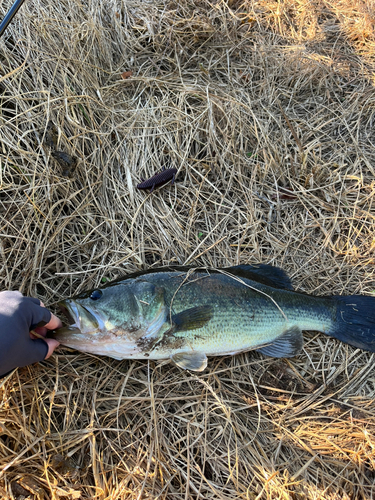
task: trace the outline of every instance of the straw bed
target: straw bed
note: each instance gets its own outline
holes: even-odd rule
[[[215,267],[262,262],[280,266],[288,272],[298,290],[319,295],[374,293],[374,199],[375,181],[374,122],[375,20],[370,2],[360,1],[187,1],[173,2],[62,0],[56,3],[26,2],[0,41],[0,289],[16,289],[39,298],[53,310],[57,301],[136,270],[172,264],[187,264]],[[61,348],[47,361],[21,369],[0,382],[0,498],[135,499],[369,499],[375,497],[375,399],[374,355],[349,347],[322,334],[305,334],[304,352],[290,360],[274,360],[254,352],[210,359],[207,370],[198,376],[165,363],[111,360]],[[135,189],[138,183],[164,168],[178,168],[177,181],[150,193]],[[56,149],[72,158],[67,168],[54,158],[46,136],[50,120],[57,126]],[[6,0],[0,8],[2,18],[12,2]]]

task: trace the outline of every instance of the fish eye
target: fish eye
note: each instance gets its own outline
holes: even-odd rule
[[[90,299],[94,300],[98,300],[102,296],[103,292],[100,290],[95,290],[91,293],[90,298]]]

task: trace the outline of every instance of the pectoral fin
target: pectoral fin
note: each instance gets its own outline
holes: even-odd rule
[[[278,338],[269,345],[257,349],[258,351],[267,356],[278,358],[284,357],[287,358],[296,356],[301,350],[303,346],[303,338],[302,333],[300,327],[294,326],[287,330]]]
[[[205,353],[191,352],[184,352],[182,353],[178,353],[171,356],[172,361],[178,366],[183,369],[186,369],[199,372],[203,371],[207,366],[207,357]]]
[[[173,316],[172,317],[173,329],[173,333],[181,331],[194,330],[202,327],[211,319],[213,314],[213,310],[212,306],[208,305],[204,305],[191,308],[183,311]]]

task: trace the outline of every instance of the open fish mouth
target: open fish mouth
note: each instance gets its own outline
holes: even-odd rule
[[[83,332],[83,331],[88,329],[92,331],[99,328],[99,322],[95,315],[89,310],[85,307],[72,300],[67,299],[63,301],[58,304],[61,311],[70,327],[77,328]]]
[[[68,325],[57,329],[52,333],[51,337],[54,338],[64,345],[80,349],[80,346],[85,344],[91,336],[98,331],[100,323],[100,319],[95,317],[95,315],[87,308],[76,302],[76,300],[68,299],[61,301],[58,305],[65,318]]]
[[[76,319],[73,316],[70,312],[66,305],[65,306],[65,302],[66,301],[58,303],[59,312],[60,311],[64,317],[66,324],[67,322],[69,326],[75,326]]]

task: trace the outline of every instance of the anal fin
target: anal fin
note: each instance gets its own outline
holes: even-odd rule
[[[303,338],[302,333],[300,327],[294,326],[287,330],[279,337],[270,344],[263,347],[257,349],[258,351],[267,356],[278,358],[282,358],[283,357],[288,358],[296,356],[301,350],[303,346]]]
[[[186,369],[199,372],[203,371],[207,366],[207,361],[208,363],[207,357],[205,353],[193,352],[181,352],[183,353],[178,353],[171,356],[172,361],[178,366],[183,369]]]

